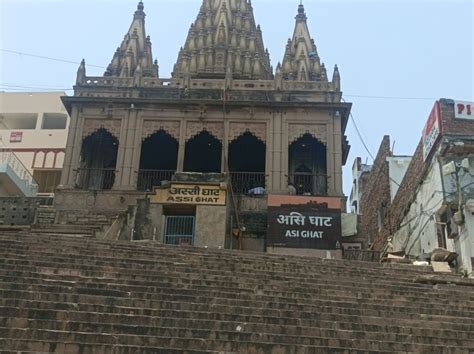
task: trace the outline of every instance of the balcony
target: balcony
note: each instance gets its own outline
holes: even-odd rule
[[[171,181],[172,177],[176,172],[175,170],[140,170],[138,174],[138,181],[137,190],[145,192],[151,192],[155,186],[156,187],[161,186],[163,181]]]
[[[114,184],[115,180],[115,168],[84,168],[77,170],[76,188],[84,190],[111,190]]]
[[[262,194],[262,190],[255,190],[259,188],[265,189],[266,185],[266,177],[265,173],[241,172],[230,172],[230,182],[231,182],[234,194],[238,195],[247,194]]]
[[[296,195],[317,196],[323,196],[327,195],[327,184],[328,179],[327,175],[323,174],[301,173],[295,173],[288,176],[288,184],[293,185],[296,190]]]

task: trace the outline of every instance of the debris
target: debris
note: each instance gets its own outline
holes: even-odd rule
[[[429,262],[425,261],[415,261],[414,260],[413,265],[418,266],[429,266]]]
[[[437,248],[432,252],[431,261],[440,262],[445,262],[450,263],[456,259],[458,255],[456,254],[458,253],[451,252],[445,249],[441,248]]]
[[[446,262],[439,262],[433,261],[431,262],[434,272],[441,273],[451,273],[451,269],[448,263]]]

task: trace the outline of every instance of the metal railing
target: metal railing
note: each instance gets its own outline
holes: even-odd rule
[[[230,177],[233,190],[234,194],[261,194],[262,189],[264,190],[266,186],[266,177],[265,173],[241,172],[230,172]]]
[[[15,173],[19,178],[21,180],[25,183],[25,188],[27,188],[30,192],[33,195],[37,194],[39,187],[33,176],[16,155],[14,152],[6,150],[0,152],[0,164],[4,164],[10,167]]]
[[[140,191],[152,191],[154,187],[160,187],[163,181],[171,181],[172,177],[176,172],[175,170],[147,170],[143,169],[138,171],[138,180],[137,189]]]
[[[194,245],[195,225],[195,216],[166,216],[165,222],[165,226],[164,243],[169,245],[192,246]]]
[[[343,258],[347,260],[363,261],[368,262],[380,262],[381,252],[366,250],[356,250],[352,249],[350,250],[344,250],[343,253]]]
[[[115,180],[115,172],[116,172],[114,168],[82,168],[77,170],[76,188],[86,190],[111,190],[114,184]]]
[[[296,190],[296,195],[308,195],[312,196],[323,195],[327,195],[327,183],[328,179],[327,175],[323,174],[301,173],[293,173],[288,176],[288,184],[293,185]]]

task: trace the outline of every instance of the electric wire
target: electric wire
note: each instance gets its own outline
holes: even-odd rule
[[[28,53],[23,52],[4,49],[0,48],[0,51],[3,52],[11,54],[15,54],[21,56],[25,56],[40,59],[53,61],[66,63],[71,64],[79,65],[82,63],[69,60],[63,59],[54,58],[46,56]],[[97,65],[90,64],[86,64],[86,66],[98,68],[105,69],[105,67]]]

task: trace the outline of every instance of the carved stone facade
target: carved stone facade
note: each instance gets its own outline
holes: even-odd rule
[[[224,123],[220,122],[187,122],[186,127],[186,141],[191,139],[203,131],[206,131],[218,139],[218,140],[223,141],[224,137]]]
[[[265,143],[267,142],[267,125],[264,123],[246,123],[242,122],[236,123],[231,122],[230,124],[229,139],[229,143],[235,140],[245,133],[248,132],[255,136],[261,141]]]
[[[144,120],[143,126],[142,139],[145,139],[149,137],[160,130],[164,131],[178,141],[180,136],[180,126],[182,124],[178,121],[172,121],[150,120]]]
[[[306,134],[310,134],[311,135],[322,143],[326,145],[327,143],[327,129],[326,125],[318,125],[310,124],[312,125],[302,124],[288,124],[288,143],[290,144],[297,140]]]
[[[106,130],[115,137],[118,138],[120,137],[121,125],[121,120],[117,119],[85,119],[83,128],[82,137],[84,138],[91,135],[96,132],[100,129],[104,129]]]

